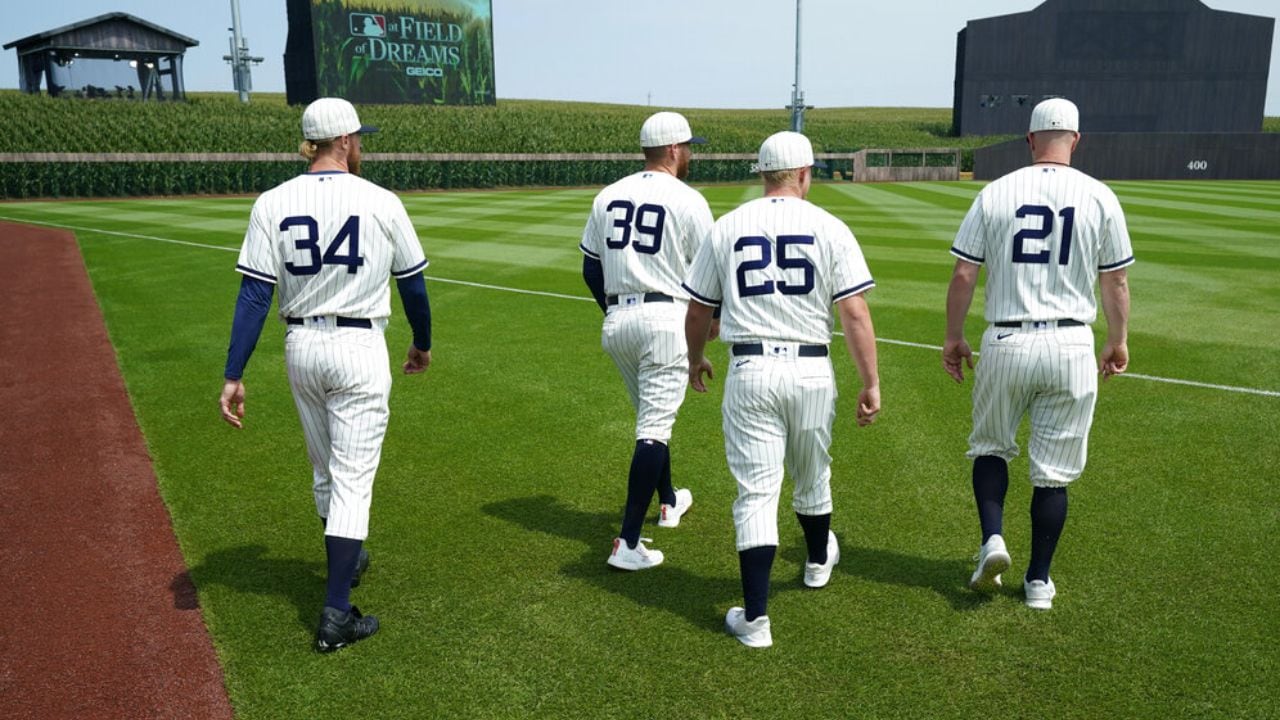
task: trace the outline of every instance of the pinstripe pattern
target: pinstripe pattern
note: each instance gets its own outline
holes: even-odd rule
[[[796,197],[770,196],[749,201],[716,221],[710,239],[695,259],[684,285],[696,302],[722,306],[721,337],[731,343],[762,342],[763,355],[731,357],[722,407],[727,463],[739,487],[733,510],[738,551],[778,543],[777,511],[785,469],[794,478],[793,509],[807,515],[831,513],[829,448],[835,413],[836,386],[828,357],[798,357],[799,344],[829,345],[833,328],[832,303],[875,287],[857,241],[845,224],[815,205]],[[775,289],[786,287],[790,292],[751,291],[771,283]],[[812,238],[812,242],[783,242],[792,236]],[[810,282],[813,288],[807,293],[794,292]]]
[[[579,246],[584,255],[602,260],[606,294],[618,296],[618,303],[609,307],[602,329],[602,346],[616,364],[636,413],[636,438],[668,442],[687,384],[687,347],[683,329],[687,295],[679,283],[713,222],[708,205],[703,196],[669,173],[646,171],[627,176],[603,189],[596,197]],[[657,224],[657,212],[633,210],[632,222],[623,226],[624,211],[608,208],[619,201],[637,209],[647,205],[663,208],[662,231],[645,233]],[[644,292],[662,293],[676,298],[677,302],[643,302]],[[629,241],[622,247],[609,247],[620,243],[625,237]]]
[[[959,259],[987,266],[985,318],[991,323],[1023,322],[1022,327],[989,327],[983,336],[973,392],[973,424],[968,458],[991,455],[1009,460],[1019,453],[1015,435],[1024,414],[1031,414],[1030,479],[1035,486],[1064,486],[1080,476],[1087,460],[1087,441],[1097,397],[1097,374],[1092,333],[1088,327],[1057,327],[1056,320],[1069,319],[1091,324],[1098,317],[1095,293],[1099,273],[1125,268],[1135,260],[1124,214],[1114,193],[1102,183],[1068,166],[1041,164],[1017,170],[988,185],[975,199],[950,250]]]
[[[391,386],[390,365],[386,345],[380,330],[338,327],[325,323],[289,328],[285,342],[285,359],[289,382],[301,420],[314,479],[313,489],[318,515],[328,518],[325,533],[329,535],[362,540],[367,537],[372,490],[389,416],[388,401]]]
[[[401,201],[392,193],[347,172],[306,173],[262,194],[255,202],[236,269],[241,273],[277,284],[280,317],[305,319],[302,325],[288,325],[285,343],[286,368],[313,470],[313,494],[319,516],[327,518],[326,535],[362,540],[367,537],[372,490],[389,416],[390,364],[383,334],[390,311],[389,277],[409,277],[428,266],[419,239]],[[372,329],[336,326],[335,316],[370,319]]]

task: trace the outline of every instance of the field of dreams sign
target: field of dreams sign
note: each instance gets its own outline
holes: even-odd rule
[[[304,103],[321,96],[339,96],[356,103],[477,105],[495,103],[491,0],[288,0],[290,30],[285,56],[287,90],[290,103]]]

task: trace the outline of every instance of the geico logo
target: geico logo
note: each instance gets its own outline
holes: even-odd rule
[[[416,67],[412,66],[406,68],[406,74],[410,76],[429,77],[442,77],[443,73],[442,69],[438,67]]]

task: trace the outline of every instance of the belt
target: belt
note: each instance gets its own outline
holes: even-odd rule
[[[1072,319],[1063,319],[1055,321],[1026,321],[1026,323],[1034,327],[1046,327],[1051,324],[1055,324],[1059,327],[1078,327],[1086,325],[1083,322]],[[994,322],[994,327],[1009,328],[1019,328],[1023,326],[1025,322],[1020,321]]]
[[[754,355],[764,355],[764,344],[760,343],[747,343],[745,344],[735,344],[731,347],[733,356]],[[828,347],[825,345],[799,345],[797,354],[801,357],[824,357],[828,356]]]
[[[370,329],[374,326],[371,320],[364,318],[355,318],[340,316],[336,316],[335,321],[336,326],[341,327],[354,327]],[[301,325],[305,324],[305,318],[298,318],[290,317],[286,319],[286,323],[290,325]]]
[[[655,292],[647,292],[643,294],[643,302],[674,302],[672,297],[663,293]],[[619,297],[616,295],[608,295],[605,302],[609,306],[613,306],[619,304]]]

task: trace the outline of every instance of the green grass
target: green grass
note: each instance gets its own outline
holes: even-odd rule
[[[880,345],[884,413],[871,429],[853,427],[856,373],[842,352],[835,357],[841,392],[834,447],[835,528],[844,552],[830,587],[818,593],[801,587],[802,534],[785,509],[770,607],[776,646],[751,652],[722,634],[721,618],[740,593],[730,511],[735,486],[725,467],[719,421],[720,377],[708,397],[689,393],[672,443],[675,480],[694,491],[696,505],[677,531],[645,527],[669,561],[637,576],[610,572],[604,562],[621,513],[633,418],[613,365],[599,347],[599,313],[580,284],[577,242],[593,192],[576,190],[415,195],[404,198],[425,242],[435,325],[434,364],[425,376],[398,376],[372,515],[373,568],[353,598],[385,624],[377,638],[332,656],[315,656],[308,645],[323,594],[323,551],[300,429],[284,377],[279,323],[269,323],[248,371],[248,427],[238,434],[219,421],[216,402],[238,276],[233,269],[251,198],[2,204],[0,217],[74,226],[95,288],[240,718],[896,717],[1273,718],[1277,671],[1276,467],[1280,467],[1280,398],[1122,377],[1103,385],[1086,474],[1072,489],[1070,518],[1053,568],[1060,594],[1051,613],[1029,612],[1014,589],[986,599],[964,589],[978,540],[964,452],[969,425],[969,392],[943,375],[936,350],[886,342]],[[1280,183],[1116,182],[1140,262],[1131,268],[1133,373],[1279,392]],[[859,238],[879,286],[869,297],[881,339],[939,345],[951,239],[978,184],[818,185],[810,198],[846,220]],[[1017,569],[1028,553],[1026,460],[1014,461],[1005,529]],[[717,216],[759,192],[753,185],[704,188]],[[397,357],[410,338],[395,302],[388,342]],[[573,296],[522,295],[465,282]],[[981,327],[979,299],[968,326],[974,343]],[[712,361],[725,368],[724,347],[716,344]],[[159,243],[155,237],[216,247]]]

